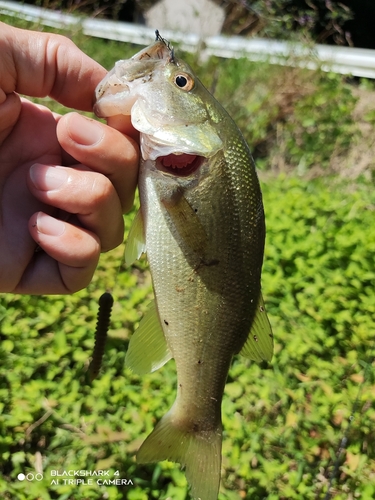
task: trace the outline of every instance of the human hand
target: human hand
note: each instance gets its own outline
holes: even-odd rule
[[[138,150],[133,129],[126,119],[116,126],[120,131],[75,113],[60,117],[46,108],[20,98],[18,94],[40,97],[48,95],[66,106],[84,110],[92,110],[92,101],[95,87],[105,74],[105,70],[83,53],[69,40],[61,36],[15,29],[0,22],[0,292],[39,294],[56,293],[71,293],[88,285],[96,267],[100,252],[109,250],[121,243],[123,235],[123,222],[122,213],[131,207],[137,180]]]

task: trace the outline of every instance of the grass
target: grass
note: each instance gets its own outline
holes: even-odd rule
[[[267,225],[267,239],[263,278],[264,293],[275,336],[275,355],[270,365],[259,365],[236,357],[230,371],[223,401],[224,433],[222,483],[219,500],[250,500],[324,499],[333,472],[338,446],[344,434],[349,442],[340,459],[340,471],[333,483],[332,498],[343,500],[375,497],[375,456],[374,325],[375,303],[373,258],[375,247],[373,227],[375,198],[372,182],[372,164],[368,157],[374,122],[371,110],[360,113],[362,98],[373,96],[373,90],[364,84],[353,86],[337,75],[297,71],[292,75],[282,68],[239,61],[210,60],[199,66],[199,75],[234,115],[254,149],[260,166]],[[122,267],[123,246],[102,256],[92,283],[86,289],[72,296],[31,297],[2,294],[0,300],[0,496],[6,500],[166,499],[183,500],[188,498],[185,476],[178,466],[167,462],[146,466],[135,464],[134,451],[174,401],[176,376],[173,361],[152,375],[138,377],[123,367],[128,341],[152,296],[150,275],[144,260],[131,269]],[[105,289],[113,290],[115,302],[101,376],[90,385],[87,380],[87,369],[93,346],[98,298]],[[138,48],[87,38],[78,33],[72,38],[88,53],[110,69],[114,61],[134,53]],[[110,479],[127,479],[128,485],[88,483],[88,476],[56,476],[56,471],[109,471]],[[43,471],[43,480],[18,481],[18,474],[33,474]],[[127,231],[135,212],[125,216]],[[189,55],[190,63],[197,67],[196,57]],[[78,477],[87,483],[69,484]]]

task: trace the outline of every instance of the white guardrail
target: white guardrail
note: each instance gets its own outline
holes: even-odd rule
[[[312,69],[320,66],[323,70],[360,77],[375,79],[375,50],[323,45],[316,45],[309,47],[296,43],[255,38],[249,39],[236,36],[212,36],[201,40],[197,34],[176,32],[163,29],[163,37],[176,43],[183,49],[189,51],[195,51],[199,50],[203,57],[214,55],[219,57],[232,58],[246,57],[253,61],[267,61],[275,64],[307,67]],[[149,45],[154,36],[154,30],[145,26],[122,22],[71,15],[34,6],[8,1],[0,0],[0,13],[40,23],[50,27],[63,29],[76,27],[81,29],[85,35],[143,45]]]

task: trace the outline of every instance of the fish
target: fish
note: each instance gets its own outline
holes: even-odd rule
[[[221,405],[227,377],[233,357],[238,353],[256,362],[270,361],[273,353],[273,336],[261,292],[261,276],[265,239],[265,220],[261,189],[250,149],[239,129],[229,115],[197,77],[188,64],[176,57],[173,46],[156,31],[156,41],[127,60],[120,60],[96,88],[94,112],[100,117],[130,114],[133,127],[140,132],[141,157],[138,184],[141,207],[130,229],[125,252],[126,263],[130,265],[143,254],[147,254],[155,297],[130,340],[125,362],[127,366],[140,375],[157,370],[174,357],[177,374],[177,392],[175,402],[142,444],[136,455],[138,463],[151,463],[167,460],[179,463],[184,467],[192,498],[203,500],[216,500],[220,489],[222,434]]]

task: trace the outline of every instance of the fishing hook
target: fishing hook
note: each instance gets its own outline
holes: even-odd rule
[[[175,61],[174,49],[168,40],[167,40],[161,36],[159,30],[155,30],[156,41],[160,41],[160,42],[164,43],[170,52],[170,57],[169,61],[172,63],[176,62]]]

